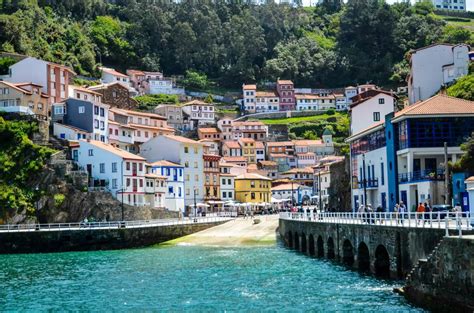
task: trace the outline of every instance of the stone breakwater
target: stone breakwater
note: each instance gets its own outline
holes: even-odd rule
[[[407,277],[406,285],[404,288],[404,295],[411,302],[437,312],[474,312],[474,236],[466,236],[462,238],[454,237],[445,237],[426,259],[420,259],[418,263]]]
[[[31,253],[54,252],[77,251],[108,250],[143,247],[157,244],[184,236],[221,224],[226,221],[220,221],[206,222],[171,225],[162,225],[142,227],[110,228],[103,229],[85,228],[48,231],[49,230],[14,232],[0,232],[0,254],[13,253]]]

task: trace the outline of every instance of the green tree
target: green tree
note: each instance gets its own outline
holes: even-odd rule
[[[461,158],[458,162],[454,164],[454,171],[460,171],[465,172],[474,173],[474,131],[464,144],[461,145],[461,148],[464,153]]]
[[[186,87],[193,88],[201,90],[205,90],[209,87],[210,83],[209,82],[206,74],[203,74],[195,71],[187,70],[186,73],[185,78],[182,82]]]
[[[443,34],[443,42],[454,44],[465,43],[471,44],[472,33],[471,30],[462,27],[450,25],[449,24],[444,27]]]
[[[8,74],[9,68],[12,65],[17,62],[12,58],[10,57],[1,57],[0,60],[0,75],[3,75]]]
[[[447,94],[454,97],[461,98],[467,100],[474,101],[474,74],[471,74],[460,78],[451,86],[447,89]]]

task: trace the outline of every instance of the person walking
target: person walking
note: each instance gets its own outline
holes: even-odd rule
[[[420,223],[420,219],[423,219],[424,217],[425,210],[425,206],[420,202],[418,206],[416,211],[418,216],[418,224]],[[424,221],[423,222],[424,224]]]
[[[400,207],[398,203],[396,203],[394,207],[394,210],[393,210],[395,218],[397,225],[400,223],[399,217],[399,213]]]
[[[424,203],[425,211],[425,219],[424,223],[429,222],[427,223],[431,224],[431,208],[427,202]]]
[[[406,216],[405,215],[406,211],[406,207],[403,201],[400,201],[399,210],[399,215],[401,219],[401,223],[402,225],[404,224],[404,220]]]

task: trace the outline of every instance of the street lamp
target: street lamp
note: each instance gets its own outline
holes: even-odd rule
[[[365,160],[365,154],[362,154],[363,166],[363,181],[364,199],[364,205],[366,209],[367,207],[367,182],[366,177]]]
[[[193,190],[194,194],[194,212],[195,222],[197,219],[197,211],[196,196],[197,189],[195,186]]]
[[[39,215],[39,201],[40,199],[38,195],[39,193],[39,186],[37,186],[35,187],[35,191],[37,198],[37,199],[35,203],[35,213],[37,221],[37,224],[35,228],[37,230],[39,230],[40,226]]]
[[[321,213],[322,211],[322,198],[321,191],[322,193],[321,182],[321,168],[318,172],[318,186],[319,192],[318,190],[319,200],[319,209]]]

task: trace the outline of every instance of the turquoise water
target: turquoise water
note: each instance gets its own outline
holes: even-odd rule
[[[219,248],[184,246],[173,246],[131,250],[0,256],[0,311],[56,311],[60,310],[89,311],[191,311],[195,312],[252,311],[288,312],[317,311],[339,311],[406,312],[419,310],[408,305],[403,298],[393,293],[391,289],[401,283],[379,280],[353,272],[329,262],[309,258],[278,246],[265,248],[248,247],[240,248]]]

